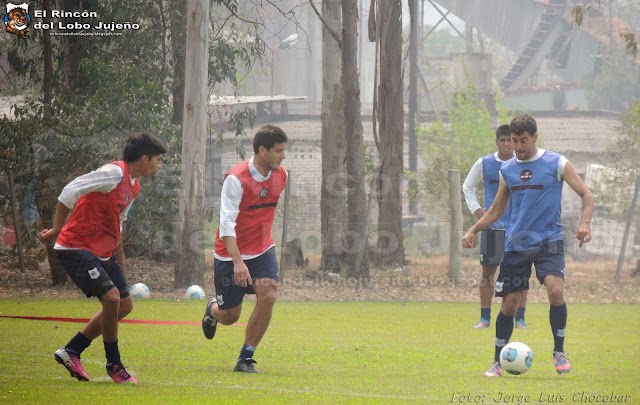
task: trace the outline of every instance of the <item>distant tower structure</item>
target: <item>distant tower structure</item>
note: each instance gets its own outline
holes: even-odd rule
[[[475,52],[467,52],[465,53],[454,53],[449,56],[451,60],[449,74],[450,83],[456,83],[459,87],[463,89],[469,84],[473,86],[479,96],[483,98],[493,118],[497,115],[497,111],[495,101],[495,96],[492,89],[492,54]]]

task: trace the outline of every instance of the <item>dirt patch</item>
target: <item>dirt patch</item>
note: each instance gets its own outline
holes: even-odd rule
[[[409,301],[477,302],[480,268],[476,259],[464,259],[460,281],[454,285],[448,281],[448,257],[413,258],[406,267],[394,269],[370,269],[371,281],[367,286],[355,280],[337,276],[330,277],[318,271],[320,257],[310,257],[309,269],[284,269],[283,282],[279,290],[279,300],[290,301],[328,300],[333,301],[360,300]],[[613,282],[616,266],[616,261],[596,262],[576,262],[567,257],[566,298],[571,303],[640,303],[640,276],[634,276],[635,261],[629,262],[623,269],[620,284]],[[0,297],[80,298],[84,295],[70,282],[65,285],[52,287],[48,264],[29,261],[26,271],[20,273],[16,256],[0,253]],[[179,299],[183,297],[184,289],[173,287],[174,265],[143,259],[128,259],[129,283],[142,282],[149,286],[153,298]],[[528,302],[547,302],[545,289],[533,279]],[[213,291],[213,273],[211,263],[207,264],[204,287],[209,296]]]

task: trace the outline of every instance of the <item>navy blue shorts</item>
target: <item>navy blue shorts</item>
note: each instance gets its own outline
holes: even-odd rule
[[[66,273],[88,298],[93,296],[100,298],[115,286],[119,290],[121,298],[127,298],[129,295],[126,278],[123,273],[121,268],[113,255],[108,261],[102,261],[90,252],[82,250],[55,250],[56,254]]]
[[[564,279],[565,268],[564,253],[564,244],[563,240],[560,240],[547,243],[536,249],[521,251],[506,251],[500,267],[500,272],[496,281],[495,290],[495,296],[502,297],[513,292],[523,291],[529,289],[529,279],[531,275],[532,265],[535,265],[536,272],[536,276],[540,284],[544,284],[544,278],[549,275],[554,275]]]
[[[229,309],[237,306],[241,304],[245,294],[255,294],[253,286],[241,287],[235,284],[234,273],[234,266],[232,261],[222,261],[214,258],[214,283],[216,291],[216,298],[220,309]],[[249,271],[253,284],[257,283],[261,279],[268,278],[279,282],[279,272],[276,258],[275,247],[272,247],[258,257],[244,261]]]
[[[504,255],[504,248],[505,230],[501,229],[487,229],[481,233],[480,251],[481,255],[480,264],[486,267],[496,267],[500,265]]]

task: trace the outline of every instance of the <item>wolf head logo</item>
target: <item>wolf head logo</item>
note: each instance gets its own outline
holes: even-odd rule
[[[28,4],[25,3],[16,5],[17,4],[7,3],[7,12],[4,17],[4,22],[6,26],[6,31],[20,38],[26,38],[27,29],[30,24],[31,18],[28,12]]]

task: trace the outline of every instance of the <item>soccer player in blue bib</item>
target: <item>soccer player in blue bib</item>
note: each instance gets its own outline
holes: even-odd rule
[[[501,164],[514,156],[513,147],[511,143],[511,134],[509,125],[504,124],[498,127],[496,131],[496,141],[497,151],[479,158],[474,164],[467,175],[463,184],[464,197],[470,212],[480,219],[491,205],[498,190],[499,182],[499,171]],[[482,279],[479,287],[480,301],[480,320],[472,327],[477,328],[489,328],[491,316],[491,303],[494,292],[494,275],[503,258],[504,250],[505,221],[509,214],[509,206],[501,218],[494,222],[490,228],[482,232],[481,243],[481,253]],[[521,329],[528,329],[524,319],[527,291],[523,291],[515,319],[515,327]],[[482,181],[484,189],[484,208],[479,204],[476,194],[478,186]]]
[[[484,375],[488,377],[499,377],[504,373],[499,361],[500,350],[509,342],[513,329],[513,320],[523,291],[528,291],[532,265],[535,265],[537,278],[546,288],[550,304],[549,318],[554,341],[553,360],[558,374],[570,372],[571,367],[564,351],[564,342],[567,320],[567,309],[563,291],[565,267],[564,258],[564,245],[561,221],[561,198],[564,181],[582,198],[582,216],[575,235],[581,245],[591,240],[590,222],[592,217],[594,202],[593,195],[583,182],[570,162],[560,154],[538,148],[536,142],[538,137],[536,120],[526,113],[515,117],[510,124],[511,137],[516,156],[501,165],[499,187],[494,202],[486,213],[467,231],[462,240],[463,247],[472,248],[476,247],[476,233],[486,229],[502,216],[510,201],[511,211],[506,223],[505,252],[495,287],[496,295],[503,298],[500,312],[496,319],[496,332],[494,362]]]

